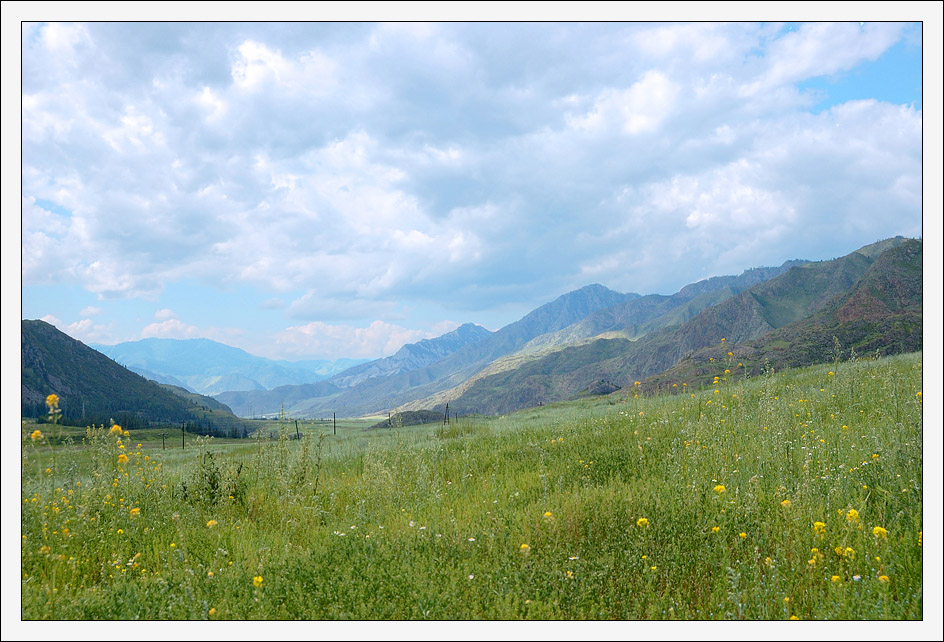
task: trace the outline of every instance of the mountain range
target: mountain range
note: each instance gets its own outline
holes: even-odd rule
[[[265,390],[288,384],[307,384],[324,379],[365,361],[353,359],[297,361],[270,360],[209,339],[188,339],[184,340],[150,338],[111,345],[93,344],[89,346],[148,379],[177,386],[204,395],[212,395],[231,390]]]
[[[648,389],[710,382],[717,369],[712,361],[731,353],[748,376],[769,367],[804,365],[859,354],[890,354],[922,349],[922,242],[898,237],[866,246],[834,260],[813,262],[793,260],[776,267],[755,268],[736,276],[715,277],[687,285],[671,295],[619,293],[595,283],[563,295],[493,333],[470,322],[440,337],[407,345],[389,357],[361,363],[323,376],[315,370],[340,366],[268,361],[208,340],[147,340],[109,347],[117,359],[159,381],[218,391],[213,396],[240,416],[272,415],[283,409],[294,417],[358,416],[399,411],[442,410],[446,403],[457,412],[495,414],[530,406],[598,394],[621,395],[638,380]],[[293,377],[307,380],[279,383]]]
[[[215,399],[194,394],[183,389],[150,381],[116,363],[101,353],[70,337],[42,320],[23,320],[21,326],[21,412],[24,417],[42,418],[47,414],[46,399],[49,394],[57,394],[63,423],[74,425],[109,425],[113,420],[129,430],[157,425],[180,425],[182,421],[191,432],[232,436],[249,434],[249,423],[235,416],[229,408]]]

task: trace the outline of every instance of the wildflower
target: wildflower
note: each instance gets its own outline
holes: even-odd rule
[[[124,533],[123,529],[118,528],[117,533],[118,535],[122,535]]]
[[[741,532],[740,531],[739,536],[741,539],[745,539],[747,536],[746,532]]]
[[[171,548],[175,548],[176,546],[177,545],[173,542],[171,543],[170,543],[169,547]]]
[[[572,571],[568,570],[566,573],[566,574],[569,579],[573,579],[574,575]]]
[[[720,485],[716,485],[713,489],[716,493],[720,494],[724,493],[726,489],[725,486],[718,484]]]
[[[43,435],[41,431],[37,429],[31,433],[30,438],[33,442],[43,439]]]
[[[474,537],[469,537],[468,540],[469,542],[473,542],[476,541]]]
[[[764,562],[766,566],[771,566],[772,564],[772,557],[771,559],[768,555],[766,558],[765,556]]]
[[[855,581],[859,581],[861,580],[861,576],[857,574],[858,575],[854,575],[852,579]]]
[[[208,612],[208,615],[212,617],[213,616],[217,613],[217,609],[214,607],[212,608],[210,608]]]
[[[849,509],[846,515],[847,521],[852,522],[857,522],[859,517],[856,509]]]
[[[254,576],[253,579],[253,585],[256,587],[261,587],[261,586],[263,582],[263,577],[261,576]]]
[[[649,525],[649,521],[647,518],[643,517],[637,520],[637,526],[642,527],[646,527]]]
[[[854,549],[850,547],[846,547],[843,551],[843,557],[847,557],[850,559],[854,559],[855,553]]]
[[[873,535],[878,538],[887,538],[887,530],[881,526],[877,526],[873,528]]]
[[[46,405],[51,409],[55,409],[58,405],[59,397],[55,394],[49,394],[46,399]]]
[[[544,517],[547,519],[549,519],[553,517],[553,515],[551,511],[547,511],[544,513]]]
[[[120,436],[121,436],[122,432],[122,429],[120,425],[116,424],[114,425],[113,425],[109,431],[109,434],[116,434]]]
[[[788,499],[786,499],[781,502],[781,506],[785,507],[783,508],[789,508],[791,505],[791,501]]]
[[[890,578],[886,575],[882,575],[878,578],[880,582],[886,583],[890,581]]]
[[[650,570],[654,571],[657,570],[658,566],[654,565],[652,565]]]
[[[131,509],[130,509],[129,513],[130,517],[134,518],[139,516],[140,514],[140,508],[136,507]]]
[[[209,528],[213,528],[213,527],[217,526],[218,522],[212,519],[207,522],[206,526]]]
[[[841,577],[838,575],[834,575],[830,578],[832,582],[839,582],[841,581]]]
[[[711,528],[712,532],[716,533],[720,531],[720,526],[715,526]]]
[[[118,457],[118,463],[120,464],[124,464],[128,462],[129,461],[128,456],[122,453]]]
[[[826,531],[826,527],[825,523],[820,521],[816,521],[813,525],[814,532],[818,535],[825,535]]]
[[[530,547],[528,544],[524,543],[522,544],[521,544],[519,548],[519,552],[526,555],[530,552]]]
[[[791,615],[789,619],[792,620],[799,620],[799,617],[795,615]]]
[[[468,578],[469,580],[473,580],[475,576],[473,575],[475,574],[469,574]]]

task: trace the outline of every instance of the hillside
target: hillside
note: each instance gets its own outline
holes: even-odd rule
[[[758,338],[731,347],[732,361],[742,365],[735,372],[740,375],[758,375],[767,368],[780,369],[863,356],[885,356],[920,351],[923,345],[922,300],[923,292],[922,275],[923,247],[921,241],[909,240],[880,254],[859,281],[849,290],[837,296],[811,317],[794,322]],[[718,359],[728,356],[715,345],[692,353],[672,368],[646,381],[648,389],[663,389],[682,382],[707,382],[718,370],[705,364],[712,358]]]
[[[441,390],[453,387],[496,359],[516,351],[536,336],[561,329],[595,311],[638,297],[638,294],[620,294],[596,283],[566,294],[534,310],[521,319],[479,340],[465,344],[443,358],[425,366],[386,376],[368,378],[349,388],[339,389],[335,382],[344,382],[350,371],[342,373],[322,382],[323,386],[288,386],[270,391],[257,391],[240,395],[230,394],[218,395],[219,399],[232,406],[236,412],[244,416],[251,403],[256,414],[277,412],[284,402],[286,411],[296,416],[328,416],[333,412],[346,416],[356,416],[385,410],[410,400],[422,398]]]
[[[130,429],[152,425],[187,423],[192,431],[221,434],[244,434],[248,428],[247,424],[233,415],[229,408],[212,399],[193,394],[180,389],[172,390],[150,381],[111,360],[99,352],[68,336],[49,324],[38,320],[23,320],[21,326],[21,412],[24,417],[44,417],[47,412],[45,401],[48,394],[57,394],[63,422],[75,425],[108,424],[112,419]]]
[[[557,351],[509,370],[483,377],[450,399],[450,407],[460,412],[502,413],[531,405],[570,398],[603,379],[623,388],[674,367],[685,358],[698,362],[700,349],[713,348],[719,358],[736,345],[766,337],[752,349],[762,364],[768,352],[780,363],[797,365],[822,362],[830,358],[823,341],[838,332],[844,345],[860,345],[871,350],[882,349],[888,354],[921,349],[921,280],[920,242],[898,238],[880,244],[887,249],[878,255],[872,245],[838,259],[794,266],[786,272],[707,309],[685,323],[653,332],[634,342],[603,339]],[[444,395],[408,405],[411,409],[439,407]],[[724,338],[726,350],[718,348]],[[770,334],[782,327],[782,334]]]

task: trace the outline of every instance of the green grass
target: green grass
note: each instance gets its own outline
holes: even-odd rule
[[[922,619],[922,549],[921,354],[774,373],[673,396],[595,399],[534,409],[491,419],[463,419],[456,423],[364,431],[374,420],[339,422],[339,429],[300,422],[301,441],[294,440],[294,423],[284,424],[275,439],[206,440],[164,451],[150,434],[144,442],[133,432],[119,450],[116,435],[102,434],[66,446],[31,440],[24,429],[22,497],[22,616],[26,619],[737,619]]]

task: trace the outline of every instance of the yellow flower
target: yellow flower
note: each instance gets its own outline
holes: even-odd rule
[[[58,405],[59,397],[55,394],[49,394],[46,399],[46,405],[51,409],[55,409]]]
[[[887,530],[881,526],[877,526],[873,528],[873,535],[878,538],[887,538]]]
[[[744,539],[748,536],[747,535],[745,532],[741,532],[740,534],[739,532],[739,537],[743,539]]]
[[[716,485],[713,489],[716,493],[720,494],[724,493],[726,489],[725,486],[718,484],[720,485]]]
[[[128,462],[129,460],[127,456],[127,455],[123,454],[123,453],[119,455],[117,460],[119,464],[124,464]]]
[[[855,553],[854,549],[850,547],[846,547],[843,551],[843,557],[847,557],[850,559],[854,559]]]
[[[530,551],[530,547],[528,544],[524,543],[522,544],[521,544],[519,548],[519,552],[523,554],[528,554]]]
[[[261,587],[261,586],[263,582],[263,577],[261,576],[256,576],[254,577],[253,578],[253,585],[256,587]]]
[[[882,575],[878,578],[880,582],[886,583],[890,581],[890,578],[886,575]]]
[[[858,513],[856,509],[849,509],[846,515],[847,521],[852,522],[854,521],[857,522],[859,517]]]
[[[43,435],[41,431],[37,429],[31,433],[30,438],[33,442],[43,439]]]
[[[649,521],[647,518],[643,517],[637,520],[637,526],[642,527],[646,527],[649,525]]]
[[[787,508],[791,506],[791,501],[788,499],[786,499],[782,501],[781,504],[784,508]]]
[[[832,582],[839,582],[841,581],[841,577],[837,575],[834,575],[830,578]]]
[[[552,518],[553,516],[552,512],[551,511],[547,511],[544,513],[544,517],[548,519]]]
[[[210,608],[208,612],[208,615],[212,617],[213,616],[217,613],[217,609],[214,607],[212,608]]]
[[[716,533],[720,531],[720,526],[713,526],[711,530]]]
[[[208,571],[207,576],[209,578],[213,578],[214,576],[214,572],[212,571]]]
[[[216,527],[215,526],[219,523],[215,520],[212,519],[208,521],[206,525],[207,525],[208,528]]]
[[[134,518],[139,516],[140,514],[140,508],[136,507],[131,509],[130,509],[129,513],[130,517]]]
[[[824,522],[818,521],[813,523],[814,532],[818,535],[825,535],[826,531],[826,526]]]
[[[789,619],[792,620],[799,620],[799,617],[795,615],[791,615]]]
[[[116,424],[114,425],[113,425],[109,431],[109,434],[116,434],[120,436],[122,433],[122,429],[120,425]]]

